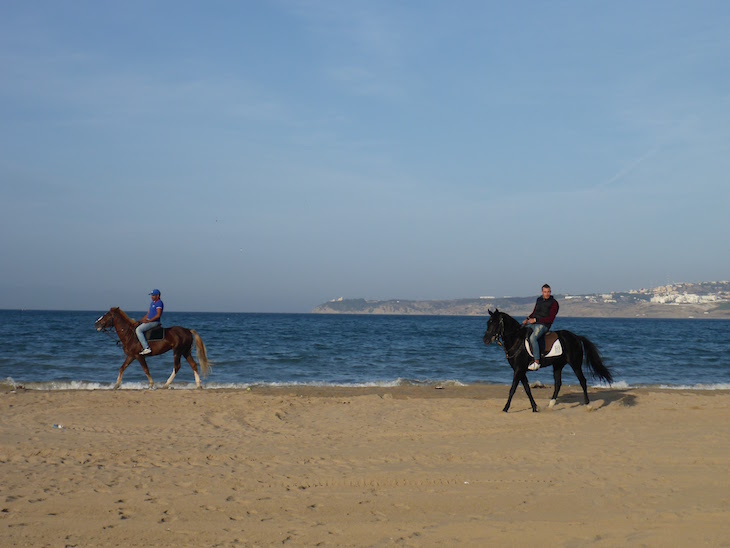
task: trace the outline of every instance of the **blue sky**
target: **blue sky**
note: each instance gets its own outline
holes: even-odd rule
[[[152,287],[160,287],[168,310],[300,312],[335,297],[427,299],[536,294],[546,281],[556,293],[585,293],[648,287],[674,282],[730,279],[730,3],[714,2],[284,1],[263,2],[0,2],[0,308],[144,309]]]

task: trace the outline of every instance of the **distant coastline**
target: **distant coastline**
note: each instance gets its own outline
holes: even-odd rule
[[[719,282],[679,283],[653,288],[600,294],[577,295],[571,294],[555,295],[560,304],[560,315],[564,317],[650,318],[684,319],[688,318],[707,319],[730,319],[730,281]],[[400,299],[378,300],[338,298],[315,307],[312,312],[319,314],[427,315],[446,315],[479,316],[487,315],[489,310],[499,309],[517,317],[530,314],[537,296],[521,297],[488,297],[447,300],[406,300]]]

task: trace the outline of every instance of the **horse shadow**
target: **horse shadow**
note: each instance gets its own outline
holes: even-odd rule
[[[593,411],[613,405],[623,407],[635,407],[638,403],[637,396],[633,390],[624,388],[599,388],[594,391],[589,393],[591,401],[589,405]],[[564,387],[568,389],[558,399],[554,410],[567,406],[571,408],[578,407],[585,407],[583,400],[583,394],[579,386],[571,386]],[[538,389],[552,389],[552,386],[543,386],[539,387],[533,387],[533,390]]]

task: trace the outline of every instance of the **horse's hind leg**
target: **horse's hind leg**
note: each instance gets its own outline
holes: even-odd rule
[[[181,357],[180,353],[176,352],[174,354],[174,365],[173,370],[170,376],[166,382],[163,386],[163,388],[168,388],[173,381],[181,366]]]
[[[121,386],[124,370],[134,361],[134,357],[130,357],[128,356],[120,368],[117,380],[113,388],[115,390]]]
[[[587,382],[582,370],[584,350],[580,340],[574,334],[575,340],[568,343],[572,350],[566,356],[568,365],[570,365],[579,381],[583,391],[585,406],[590,404],[587,391]]]
[[[587,391],[587,383],[586,378],[583,373],[581,366],[575,366],[571,365],[578,379],[583,390],[584,398],[584,404],[589,406],[589,399]]]
[[[550,401],[549,406],[551,409],[556,404],[558,395],[562,385],[562,370],[564,366],[560,365],[553,365],[554,381],[554,391],[552,397]]]
[[[190,365],[193,371],[197,388],[202,389],[201,379],[200,378],[197,365],[192,356],[190,350],[185,356],[186,360]]]

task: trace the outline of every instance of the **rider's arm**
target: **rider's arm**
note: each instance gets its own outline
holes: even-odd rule
[[[149,319],[148,321],[151,322],[159,321],[160,318],[162,313],[162,309],[161,307],[157,307],[156,309],[156,313],[154,317]]]
[[[533,322],[530,322],[531,319],[535,317],[534,316],[537,306],[537,303],[536,303],[531,314],[523,321],[522,325],[525,325]]]

